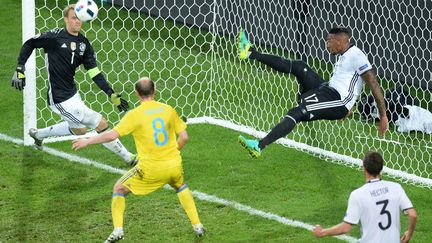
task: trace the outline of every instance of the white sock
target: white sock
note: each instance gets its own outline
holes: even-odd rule
[[[67,122],[62,122],[42,129],[38,129],[37,137],[40,139],[53,136],[60,136],[71,135],[71,133],[69,129],[69,126]]]
[[[124,233],[123,228],[124,227],[118,227],[114,229],[113,232],[113,233],[117,234],[121,233],[122,235]]]
[[[202,228],[203,227],[202,223],[197,224],[193,225],[194,230],[195,229]]]
[[[121,157],[127,162],[129,162],[131,159],[132,154],[126,149],[120,141],[119,139],[114,139],[116,140],[106,143],[101,144],[111,151],[115,153]]]

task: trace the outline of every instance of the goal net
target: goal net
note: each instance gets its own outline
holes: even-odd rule
[[[335,25],[348,26],[352,31],[352,42],[364,50],[378,74],[382,88],[389,98],[403,96],[394,100],[401,102],[413,97],[415,105],[431,111],[432,88],[430,70],[431,49],[427,44],[431,37],[432,15],[432,4],[428,1],[402,1],[380,0],[369,2],[351,0],[335,1],[302,0],[296,1],[245,0],[221,1],[174,0],[166,1],[105,0],[97,2],[99,6],[99,17],[92,22],[83,24],[82,32],[91,42],[97,55],[98,65],[112,86],[134,106],[138,103],[133,91],[133,84],[140,76],[150,76],[157,83],[158,99],[173,106],[192,123],[212,123],[261,137],[277,124],[290,108],[296,105],[298,86],[293,76],[279,73],[255,61],[240,61],[236,55],[236,36],[239,28],[243,26],[249,38],[258,50],[291,59],[302,59],[328,81],[335,58],[327,52],[325,42],[327,29]],[[399,132],[393,121],[385,138],[378,137],[373,101],[368,100],[370,93],[366,87],[362,97],[363,105],[355,109],[352,117],[344,121],[319,121],[298,124],[293,132],[279,142],[285,145],[312,153],[333,162],[355,167],[360,165],[360,159],[368,149],[380,150],[386,160],[386,173],[403,181],[432,188],[432,136],[423,132]],[[61,119],[46,106],[47,77],[42,50],[37,50],[35,60],[36,87],[25,92],[26,111],[25,128],[36,126],[40,128],[57,123]],[[28,33],[37,33],[64,26],[62,12],[66,5],[74,1],[23,0],[23,11],[34,3],[34,16],[23,16],[23,36],[29,38]],[[122,116],[81,68],[77,73],[76,80],[82,98],[89,107],[102,113],[114,125]],[[33,19],[36,28],[27,23],[28,19]],[[26,144],[31,144],[32,140],[26,137]],[[47,141],[57,141],[64,138],[55,138]],[[391,111],[397,116],[398,111]]]

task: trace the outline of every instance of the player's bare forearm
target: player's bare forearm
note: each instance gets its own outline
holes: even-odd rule
[[[323,229],[322,226],[318,225],[316,225],[313,232],[316,237],[320,237],[336,235],[344,234],[350,232],[352,229],[352,225],[348,223],[344,222],[342,222],[339,224],[326,229]]]
[[[362,74],[362,79],[363,78],[370,88],[376,102],[378,110],[380,114],[380,120],[379,135],[382,136],[384,135],[388,128],[388,119],[386,113],[386,108],[383,94],[380,87],[375,75],[375,73],[371,70],[370,70]]]
[[[404,233],[401,239],[401,242],[405,242],[403,243],[409,242],[412,237],[413,234],[415,229],[417,218],[416,210],[413,208],[409,208],[411,209],[407,209],[406,212],[408,215],[408,230],[405,232]]]
[[[114,140],[118,138],[119,138],[119,133],[114,130],[111,130],[105,133],[100,134],[96,136],[89,138],[89,145],[95,144],[99,144],[109,142]]]
[[[80,139],[74,140],[72,145],[72,149],[76,150],[87,147],[88,145],[105,143],[108,142],[112,141],[118,138],[119,138],[119,134],[114,130],[111,130],[111,131],[101,134],[98,135],[94,137],[92,137],[88,139]]]
[[[189,138],[187,131],[186,130],[181,132],[178,135],[177,142],[178,146],[178,150],[181,150],[187,142]]]
[[[369,87],[372,93],[376,103],[381,117],[386,115],[386,109],[385,104],[384,97],[376,77],[375,73],[371,70],[370,70],[361,75],[364,81],[365,79],[365,81]]]

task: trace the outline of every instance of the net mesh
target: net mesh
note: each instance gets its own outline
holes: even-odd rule
[[[260,131],[268,131],[277,124],[290,108],[296,105],[298,87],[294,76],[279,73],[253,60],[241,61],[236,56],[236,37],[239,27],[243,27],[250,39],[258,50],[291,59],[302,59],[328,81],[335,58],[328,53],[325,45],[326,31],[333,25],[349,26],[352,30],[352,41],[365,52],[378,74],[382,88],[386,93],[399,87],[418,101],[417,105],[431,111],[430,72],[430,48],[426,44],[431,37],[432,23],[432,7],[429,2],[389,1],[382,0],[371,2],[349,0],[339,1],[231,1],[160,1],[151,6],[133,5],[130,0],[128,7],[123,1],[99,2],[99,17],[92,22],[84,24],[82,33],[90,40],[97,55],[98,65],[114,88],[135,106],[138,102],[133,90],[133,84],[140,76],[148,76],[156,81],[159,100],[173,106],[185,117],[211,117],[250,127]],[[377,134],[378,125],[372,116],[363,116],[357,108],[352,117],[345,121],[319,121],[298,124],[295,129],[287,138],[328,151],[360,159],[367,150],[372,149],[380,151],[386,159],[386,165],[390,169],[428,179],[432,179],[432,140],[430,134],[419,132],[403,133],[392,123],[386,138],[379,138]],[[122,115],[111,104],[107,96],[80,69],[76,76],[81,96],[87,105],[107,117],[111,124],[116,123]],[[51,112],[46,103],[47,77],[42,53],[40,49],[37,53],[37,126],[44,127],[59,122],[59,117]],[[36,33],[63,26],[62,9],[70,2],[36,0]],[[361,97],[365,100],[370,94],[367,87]],[[343,161],[328,159],[333,162],[357,166]],[[415,184],[429,186],[422,183],[409,181]],[[373,110],[373,105],[365,105]]]

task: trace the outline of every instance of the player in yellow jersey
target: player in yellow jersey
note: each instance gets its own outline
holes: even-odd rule
[[[122,119],[118,125],[108,132],[88,139],[80,139],[73,141],[72,148],[76,150],[86,147],[89,145],[103,143],[113,140],[131,133],[134,139],[138,153],[139,161],[137,165],[122,176],[114,185],[112,201],[112,214],[114,229],[112,233],[105,242],[115,242],[122,239],[124,234],[123,227],[123,222],[125,207],[125,196],[130,192],[136,195],[146,195],[168,184],[176,190],[180,202],[191,222],[194,230],[198,236],[202,236],[205,230],[199,219],[198,215],[192,194],[184,182],[183,175],[182,160],[180,155],[180,151],[186,143],[188,139],[188,134],[186,130],[186,124],[180,118],[175,109],[168,105],[158,102],[154,100],[156,88],[153,81],[146,77],[137,81],[135,85],[136,94],[140,99],[141,105],[127,113]]]

